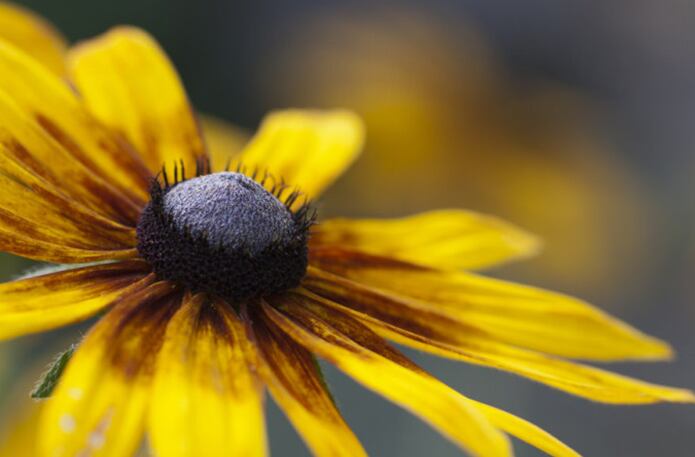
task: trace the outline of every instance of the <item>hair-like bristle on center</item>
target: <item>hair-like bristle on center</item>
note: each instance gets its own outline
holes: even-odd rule
[[[309,230],[315,215],[308,204],[292,209],[300,194],[295,191],[282,198],[288,186],[277,185],[268,190],[262,185],[270,178],[266,173],[260,183],[239,171],[205,174],[207,166],[199,165],[194,178],[185,180],[185,171],[178,166],[172,183],[164,172],[161,183],[158,179],[152,185],[150,201],[142,212],[137,229],[138,251],[161,279],[171,280],[194,292],[208,292],[235,303],[287,290],[297,286],[306,272],[308,258],[307,245]]]

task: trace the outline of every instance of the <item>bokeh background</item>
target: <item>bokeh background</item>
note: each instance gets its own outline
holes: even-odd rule
[[[637,0],[573,1],[553,0],[320,1],[124,0],[116,2],[35,0],[18,2],[48,17],[73,41],[93,36],[114,25],[126,23],[145,27],[159,39],[177,66],[197,109],[252,130],[267,110],[284,107],[347,107],[359,112],[368,122],[368,141],[365,155],[321,202],[322,215],[398,216],[436,207],[464,207],[501,216],[543,237],[546,249],[538,258],[491,272],[495,276],[527,282],[586,298],[654,335],[671,341],[680,355],[674,363],[622,364],[616,370],[661,383],[695,388],[695,52],[695,3],[688,0]],[[695,406],[618,407],[593,404],[507,374],[414,354],[416,360],[458,390],[536,422],[588,456],[691,456],[695,447]],[[373,456],[456,456],[459,451],[420,422],[328,368],[328,377],[347,419]],[[86,330],[85,325],[39,337],[28,337],[0,345],[0,429],[22,421],[31,383],[48,361]],[[280,412],[270,404],[269,433],[273,454],[287,457],[309,455]],[[5,281],[32,267],[29,262],[5,255],[0,258],[0,274]],[[535,456],[537,451],[515,442],[519,456]]]

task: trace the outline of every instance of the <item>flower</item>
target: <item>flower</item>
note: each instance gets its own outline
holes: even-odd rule
[[[373,391],[412,411],[475,456],[506,456],[512,453],[507,433],[556,456],[577,454],[555,438],[522,419],[459,394],[424,371],[387,343],[385,339],[438,355],[510,371],[579,396],[608,403],[693,402],[690,391],[649,384],[569,361],[574,358],[602,361],[669,358],[670,347],[576,299],[467,272],[535,253],[538,241],[517,228],[490,217],[459,210],[436,211],[396,220],[315,220],[307,199],[314,199],[356,159],[363,141],[362,123],[352,112],[291,110],[272,113],[228,167],[219,167],[225,152],[209,149],[173,67],[151,36],[138,29],[123,26],[67,51],[64,66],[54,64],[65,51],[60,39],[31,14],[3,6],[19,16],[18,25],[32,32],[0,43],[0,249],[23,257],[78,266],[0,285],[0,337],[7,338],[52,329],[105,312],[79,345],[42,413],[38,435],[41,456],[133,455],[146,431],[156,456],[264,455],[263,392],[267,388],[316,455],[365,455],[331,398],[314,357],[322,357]],[[50,65],[39,50],[54,49]]]
[[[500,214],[541,235],[546,251],[531,263],[514,267],[525,278],[580,290],[599,291],[605,297],[623,296],[625,288],[650,276],[651,235],[658,229],[653,216],[660,206],[620,153],[612,148],[592,99],[572,86],[511,74],[487,38],[472,27],[464,8],[451,11],[399,2],[386,7],[359,8],[336,4],[311,11],[297,20],[275,23],[282,45],[268,45],[256,73],[263,83],[265,99],[290,105],[341,106],[360,112],[370,134],[366,153],[341,186],[365,211],[402,207],[401,201],[415,207],[443,199],[450,205],[469,204]],[[374,194],[372,184],[386,181],[392,192]],[[635,228],[629,231],[613,229],[627,225]]]

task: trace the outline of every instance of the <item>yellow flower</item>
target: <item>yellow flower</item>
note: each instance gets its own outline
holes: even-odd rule
[[[523,277],[577,290],[589,290],[609,297],[648,275],[650,236],[658,227],[653,216],[658,210],[654,197],[609,142],[588,97],[569,86],[512,76],[485,37],[471,28],[463,11],[452,14],[399,2],[386,8],[325,7],[284,25],[282,46],[269,47],[258,73],[268,100],[289,105],[341,106],[361,113],[370,134],[366,154],[341,185],[342,193],[333,194],[331,200],[353,209],[348,198],[362,202],[362,211],[400,211],[408,207],[425,207],[435,200],[486,208],[540,234],[547,248],[543,256],[513,269]],[[374,194],[371,182],[389,186],[392,192]],[[626,225],[632,230],[615,230]]]
[[[44,404],[38,434],[40,456],[128,456],[136,452],[145,432],[155,456],[265,455],[263,392],[267,388],[316,455],[360,456],[366,453],[343,420],[326,387],[314,356],[327,360],[370,389],[413,412],[474,456],[511,456],[509,433],[555,456],[578,455],[549,434],[522,419],[459,394],[424,371],[387,343],[386,339],[438,355],[509,371],[586,398],[609,403],[693,402],[692,392],[649,384],[567,360],[664,359],[672,354],[667,344],[647,336],[581,301],[555,293],[487,278],[463,270],[486,267],[536,252],[536,239],[494,218],[459,210],[436,211],[398,220],[326,220],[317,224],[294,187],[313,200],[357,158],[364,137],[361,121],[349,112],[283,111],[269,115],[253,138],[232,158],[237,168],[220,167],[225,152],[208,148],[175,70],[153,39],[141,30],[121,27],[68,51],[63,72],[54,67],[65,51],[33,16],[14,10],[32,39],[0,42],[0,249],[23,257],[67,264],[93,263],[0,285],[0,337],[7,338],[52,329],[105,312],[79,345],[51,398]],[[45,49],[56,50],[46,60]]]

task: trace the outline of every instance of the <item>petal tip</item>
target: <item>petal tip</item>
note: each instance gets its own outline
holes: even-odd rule
[[[138,41],[145,40],[150,43],[154,41],[151,35],[143,29],[130,25],[115,25],[105,32],[99,35],[89,38],[80,41],[71,47],[70,51],[67,56],[68,63],[72,66],[82,55],[91,50],[98,49],[105,45],[108,45],[123,39]]]
[[[515,232],[509,234],[506,239],[510,246],[512,246],[517,251],[520,258],[529,258],[534,257],[542,252],[544,244],[541,238],[535,235],[518,228]]]
[[[101,36],[113,38],[118,37],[125,37],[138,39],[142,39],[144,38],[150,40],[152,36],[145,30],[133,25],[124,24],[120,24],[112,27]]]
[[[674,387],[658,385],[648,385],[647,391],[654,399],[653,403],[675,403],[690,404],[695,403],[695,392],[687,388]]]
[[[504,220],[491,216],[483,216],[487,218],[490,224],[498,229],[502,240],[515,255],[508,260],[530,258],[540,254],[544,246],[543,240],[538,236],[526,230]]]
[[[657,338],[646,335],[640,335],[642,340],[632,359],[646,362],[651,361],[670,361],[676,359],[676,353],[670,344]]]
[[[330,125],[336,133],[342,133],[346,139],[350,139],[354,142],[356,147],[361,147],[364,140],[366,130],[366,126],[362,118],[356,113],[348,109],[340,108],[321,110],[323,109],[317,109],[288,108],[273,111],[267,115],[264,121],[269,123],[276,120],[284,118],[284,120],[293,119],[300,125],[306,125],[308,121],[325,125]]]
[[[675,389],[672,396],[666,401],[677,403],[691,403],[689,404],[695,403],[695,394],[693,391],[686,389]]]

